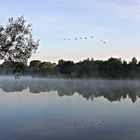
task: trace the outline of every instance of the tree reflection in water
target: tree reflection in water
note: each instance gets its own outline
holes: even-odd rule
[[[22,92],[23,90],[30,89],[28,90],[32,93],[39,93],[44,92],[57,91],[58,95],[62,97],[63,96],[71,96],[77,93],[88,100],[94,100],[94,98],[101,97],[103,97],[107,99],[112,102],[113,101],[121,101],[121,99],[124,99],[128,97],[135,103],[138,97],[139,99],[140,95],[140,81],[132,80],[74,80],[66,79],[68,80],[60,79],[39,79],[33,78],[35,79],[29,78],[25,78],[17,80],[16,80],[12,78],[1,78],[0,81],[0,88],[5,92]]]

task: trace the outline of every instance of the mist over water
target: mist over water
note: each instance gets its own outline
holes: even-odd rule
[[[123,139],[132,140],[139,140],[140,136],[139,132],[140,128],[140,108],[139,110],[140,102],[140,81],[136,80],[82,80],[74,79],[76,80],[68,79],[43,79],[39,78],[23,77],[20,79],[14,79],[14,77],[0,77],[0,113],[1,111],[0,120],[0,139],[3,140],[47,140],[72,140],[70,139],[77,140],[89,140],[93,139],[100,140],[125,140]]]
[[[88,100],[93,100],[98,97],[103,97],[109,100],[110,101],[119,101],[128,97],[134,102],[140,97],[140,81],[138,80],[92,80],[64,79],[47,79],[39,78],[23,77],[20,79],[16,79],[13,77],[1,77],[0,80],[0,88],[5,92],[21,92],[24,90],[29,90],[30,93],[42,93],[42,92],[47,94],[48,92],[55,91],[57,92],[58,96],[72,96],[76,93],[77,93]]]

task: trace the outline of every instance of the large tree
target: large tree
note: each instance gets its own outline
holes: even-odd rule
[[[27,24],[26,21],[23,16],[22,16],[15,19],[11,17],[9,20],[7,25],[5,26],[0,26],[0,58],[1,60],[17,62],[21,62],[26,64],[28,60],[31,56],[36,51],[39,44],[39,41],[34,41],[32,35],[32,29],[31,24]]]

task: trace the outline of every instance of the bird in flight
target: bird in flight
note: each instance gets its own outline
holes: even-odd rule
[[[102,40],[99,40],[104,44],[106,44],[106,41]]]
[[[82,40],[86,40],[93,39],[94,38],[92,34],[90,37],[76,37],[72,39],[73,38],[64,38],[65,42],[67,39],[68,41],[71,40],[80,40],[78,39]],[[106,44],[106,41],[102,39],[100,39],[100,41],[102,44]]]

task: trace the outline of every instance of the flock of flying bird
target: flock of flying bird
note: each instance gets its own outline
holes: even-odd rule
[[[93,36],[89,36],[91,37],[77,37],[73,39],[75,40],[82,40],[93,39]],[[69,38],[64,38],[65,41],[67,41],[74,40]],[[106,44],[106,41],[102,40],[99,41],[102,42],[104,44]]]

